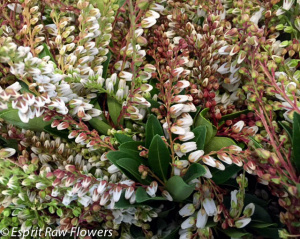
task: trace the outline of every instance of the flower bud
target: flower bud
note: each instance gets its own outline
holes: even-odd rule
[[[284,25],[282,24],[277,25],[275,28],[277,31],[280,31],[284,29]]]
[[[149,1],[147,0],[138,0],[137,2],[137,6],[142,10],[146,10],[147,9],[149,5]]]
[[[260,157],[267,160],[268,159],[271,157],[271,153],[268,151],[264,149],[260,148],[256,149],[255,150],[255,151],[259,157]]]

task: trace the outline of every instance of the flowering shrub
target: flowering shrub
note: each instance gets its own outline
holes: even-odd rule
[[[16,228],[23,232],[37,228],[44,230],[48,227],[69,232],[76,226],[81,230],[102,229],[112,230],[112,238],[181,238],[300,238],[300,128],[300,2],[292,0],[250,1],[177,0],[1,0],[0,5],[0,188],[0,230]],[[10,238],[12,234],[2,235],[2,238]],[[42,238],[50,238],[44,233]]]

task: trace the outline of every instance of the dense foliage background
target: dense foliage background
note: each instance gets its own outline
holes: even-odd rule
[[[237,0],[0,0],[0,226],[1,238],[10,238],[13,227],[23,232],[37,228],[44,230],[49,227],[70,232],[73,226],[81,230],[110,229],[114,238],[165,238],[300,238],[300,99],[300,58],[300,2],[293,0]],[[4,229],[8,229],[10,235],[4,235]]]

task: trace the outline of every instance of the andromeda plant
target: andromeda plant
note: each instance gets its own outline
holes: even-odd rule
[[[14,230],[24,233],[41,229],[41,235],[29,234],[25,238],[52,238],[46,233],[48,229],[64,231],[72,239],[72,228],[79,228],[80,233],[95,230],[109,230],[112,238],[186,239],[209,238],[300,238],[300,82],[300,34],[299,1],[289,0],[279,1],[157,0],[1,0],[0,6],[0,238],[11,238]],[[93,238],[79,233],[74,238]]]

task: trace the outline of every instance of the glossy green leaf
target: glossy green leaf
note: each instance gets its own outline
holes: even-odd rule
[[[277,122],[280,124],[287,133],[292,141],[293,138],[293,132],[292,128],[291,128],[283,121],[279,122],[281,121]]]
[[[119,150],[126,153],[131,155],[132,157],[137,158],[142,158],[139,155],[140,150],[139,152],[138,147],[138,146],[142,145],[143,147],[143,142],[135,141],[130,141],[123,143],[119,146]]]
[[[204,149],[205,153],[210,153],[212,151],[217,151],[225,147],[231,146],[232,145],[236,145],[235,141],[230,138],[226,137],[217,137],[217,136],[213,138],[209,142],[205,147]]]
[[[110,60],[112,55],[110,51],[109,51],[107,55],[105,56],[107,56],[107,60],[103,63],[103,72],[102,76],[105,80],[107,77],[107,73]]]
[[[147,201],[151,201],[156,200],[154,201],[161,200],[165,201],[167,199],[163,197],[150,197],[147,193],[145,189],[141,187],[139,187],[136,191],[136,202],[139,203],[145,202]]]
[[[146,126],[146,133],[145,146],[148,148],[150,145],[152,140],[156,134],[162,136],[164,135],[162,127],[159,121],[156,116],[152,115],[150,115],[147,121]]]
[[[53,56],[48,48],[47,44],[45,43],[42,44],[44,48],[43,49],[39,54],[39,58],[44,58],[42,57],[49,56],[51,60],[51,61],[55,63],[56,62]]]
[[[115,208],[118,209],[125,208],[129,208],[133,206],[134,205],[130,204],[129,200],[126,199],[124,195],[125,195],[125,192],[123,192],[119,200],[119,202],[118,200],[115,204]]]
[[[252,216],[251,215],[252,220],[262,221],[266,223],[271,223],[273,222],[271,217],[264,207],[261,206],[255,203],[254,202],[255,206],[255,210]]]
[[[300,114],[294,113],[293,122],[293,154],[292,161],[294,164],[298,172],[300,173]]]
[[[22,88],[20,89],[21,93],[24,93],[22,94],[26,93],[30,93],[34,95],[36,95],[34,93],[30,91],[28,85],[24,82],[22,80],[18,80],[18,81]]]
[[[279,236],[279,229],[277,228],[255,228],[255,231],[259,234],[261,238],[266,238],[277,239],[281,238]]]
[[[172,206],[167,207],[169,206],[163,208],[163,211],[159,212],[158,214],[158,218],[164,218],[169,216],[170,212],[171,212],[175,209],[175,205],[173,204],[167,204]]]
[[[6,139],[1,136],[0,137],[0,145],[3,147],[13,148],[17,151],[19,151],[18,146],[18,141],[14,139]]]
[[[115,134],[114,135],[114,136],[120,144],[122,144],[128,142],[133,142],[134,140],[130,137],[126,135],[117,133]]]
[[[89,120],[89,124],[96,130],[100,133],[106,135],[107,135],[108,130],[111,129],[112,129],[112,127],[104,122],[100,117],[96,117]]]
[[[262,148],[262,145],[258,142],[255,140],[253,136],[249,136],[249,139],[252,141],[255,148]]]
[[[180,230],[180,226],[177,227],[171,231],[171,233],[162,238],[165,239],[173,239],[178,237],[178,231]]]
[[[205,226],[208,227],[215,227],[217,224],[217,222],[214,222],[212,218],[209,217],[207,222]]]
[[[170,167],[171,160],[170,153],[165,143],[161,138],[159,135],[155,135],[153,139],[149,148],[148,159],[149,164],[151,169],[158,177],[164,181],[168,180],[167,179],[168,172]]]
[[[116,161],[117,164],[121,169],[126,176],[135,181],[137,181],[143,184],[147,185],[151,183],[151,181],[149,178],[143,179],[142,180],[141,175],[138,171],[138,169],[141,164],[134,159],[130,158],[122,158]]]
[[[199,126],[192,130],[193,134],[194,132],[195,138],[193,140],[197,145],[197,149],[199,150],[203,150],[205,145],[206,136],[207,132],[207,127],[203,125],[201,126]]]
[[[298,194],[298,197],[300,197],[300,183],[296,183],[297,190]]]
[[[202,110],[198,116],[197,117],[195,121],[195,127],[197,127],[203,125],[207,127],[207,131],[205,143],[206,145],[211,139],[211,138],[215,136],[216,132],[216,128],[210,121],[206,119],[206,115],[209,110],[209,108],[205,108],[207,109]]]
[[[229,114],[223,116],[220,121],[222,121],[220,122],[224,121],[237,118],[238,117],[242,114],[247,114],[247,113],[251,111],[249,110],[243,110],[241,111],[240,111]]]
[[[149,97],[150,100],[155,94],[157,95],[161,92],[160,91],[156,86],[156,84],[160,83],[159,82],[157,78],[152,78],[148,81],[148,85],[149,83],[153,88],[151,91],[151,95],[152,97]],[[156,102],[158,101],[155,101],[158,105],[158,106],[160,105]],[[147,100],[148,101],[148,97]],[[155,100],[151,100],[153,101]]]
[[[225,170],[223,171],[219,170],[215,168],[210,168],[210,170],[213,176],[212,179],[217,185],[223,184],[224,183],[234,175],[240,171],[241,169],[242,171],[242,167],[238,167],[238,166],[234,164],[228,165],[224,163],[225,167]]]
[[[194,126],[197,118],[197,117],[199,114],[201,110],[201,107],[199,106],[196,107],[196,112],[191,112],[189,113],[194,120],[193,123],[194,121]]]
[[[115,203],[115,208],[129,208],[139,205],[139,203],[137,203],[131,204],[129,200],[125,198],[125,191],[122,192],[122,193],[119,201]]]
[[[250,222],[249,227],[258,228],[266,228],[275,227],[278,225],[275,223],[267,223],[260,221],[251,221],[251,224]]]
[[[191,165],[188,169],[184,176],[182,177],[185,182],[188,183],[194,179],[204,175],[206,172],[205,168],[200,164],[196,163],[192,164]]]
[[[259,198],[252,194],[246,193],[245,196],[244,204],[247,205],[250,203],[253,203],[258,205],[262,207],[266,207],[268,204],[268,202],[264,200]]]
[[[69,135],[69,131],[67,129],[65,130],[57,130],[56,128],[52,128],[51,125],[47,125],[44,127],[44,131],[53,135],[59,136],[59,137],[64,139],[69,140],[68,135]]]
[[[180,176],[173,176],[167,181],[166,186],[165,184],[167,190],[171,195],[172,196],[174,201],[182,201],[189,197],[192,193],[194,191],[195,185],[190,185],[186,184]]]
[[[147,97],[147,101],[152,105],[148,108],[150,113],[151,111],[152,108],[157,108],[161,105],[156,101],[152,99],[148,98]]]
[[[228,236],[232,238],[242,238],[243,236],[247,236],[251,235],[250,233],[243,231],[245,230],[239,229],[241,230],[234,228],[228,228],[225,230],[222,229],[221,231]]]
[[[133,155],[129,153],[124,151],[110,151],[109,153],[108,151],[107,157],[111,162],[117,166],[118,166],[116,161],[122,158],[131,158],[138,162],[139,164],[143,164],[147,166],[148,165],[147,161],[140,157],[139,156],[137,157],[131,156]]]
[[[126,157],[130,158],[132,156],[130,155],[120,151],[110,151],[107,155],[107,157],[110,161],[112,163],[122,171],[126,176],[130,178],[132,176],[130,172],[124,168],[122,168],[122,167],[118,165],[117,161],[122,158]],[[136,178],[134,177],[133,177],[134,179]]]
[[[130,228],[130,236],[135,239],[145,239],[145,235],[143,231],[142,229],[141,231],[141,228],[134,225],[131,225]]]
[[[119,6],[122,7],[126,1],[127,0],[119,0]]]
[[[0,118],[4,119],[6,122],[21,128],[40,132],[43,131],[45,126],[51,124],[51,122],[48,122],[44,121],[42,117],[31,119],[30,119],[28,123],[25,123],[21,121],[18,115],[18,110],[16,109],[8,109],[6,110],[2,110],[0,113]]]
[[[122,118],[118,124],[118,117],[119,117],[122,110],[122,107],[120,103],[115,99],[110,96],[108,96],[107,101],[108,108],[109,114],[115,126],[123,125],[123,120]]]

